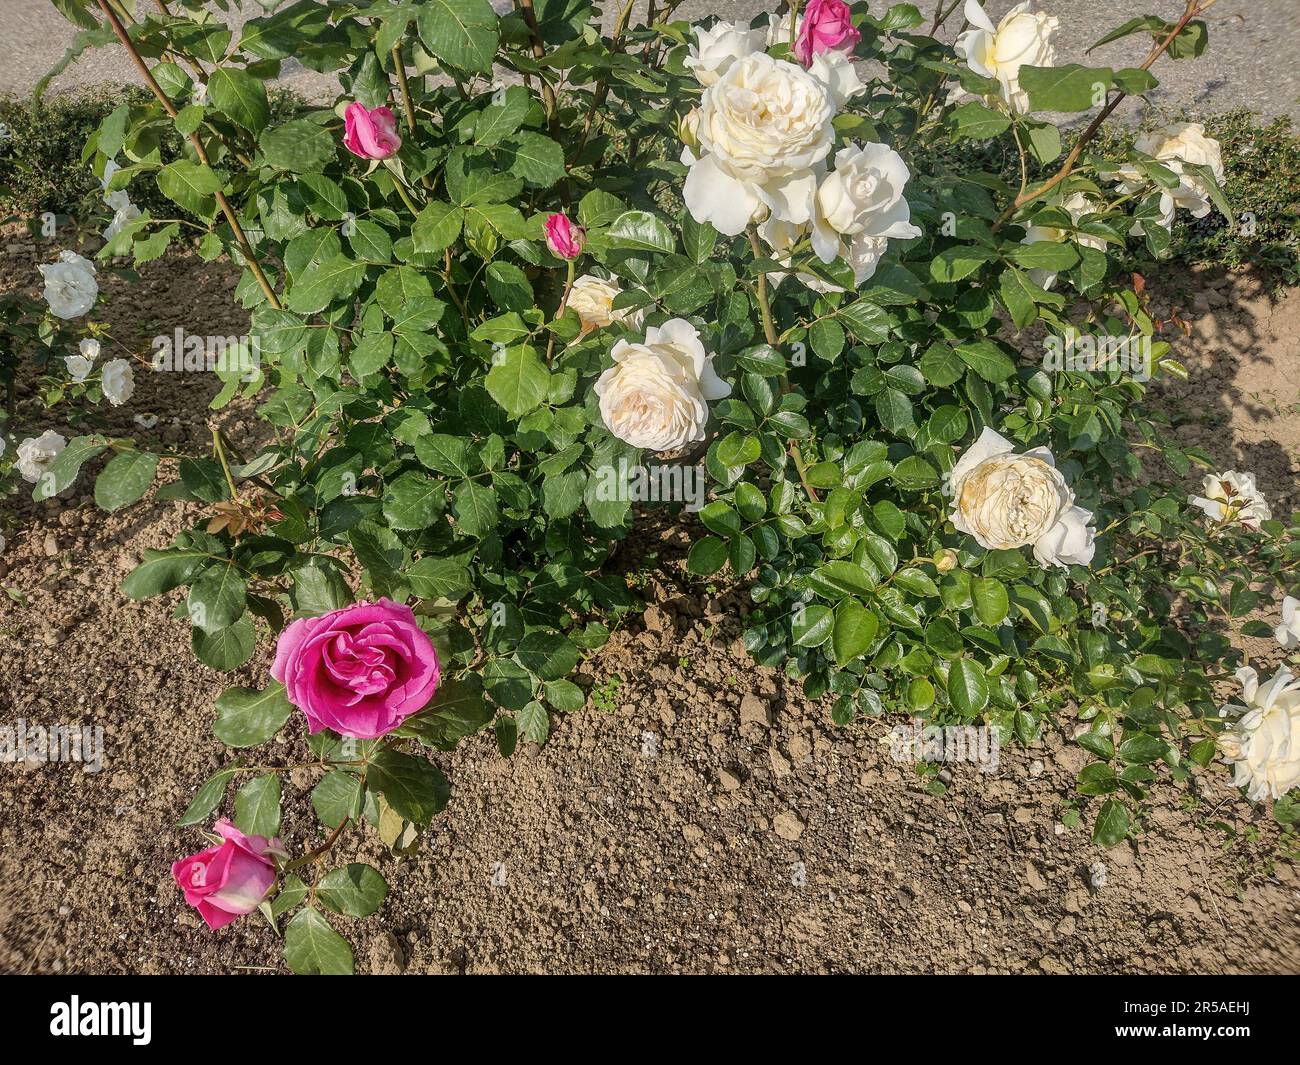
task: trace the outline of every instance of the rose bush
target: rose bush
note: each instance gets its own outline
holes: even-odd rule
[[[930,26],[916,7],[820,2],[752,26],[672,23],[672,3],[649,26],[629,27],[630,3],[601,37],[592,4],[523,0],[500,16],[486,0],[266,4],[235,34],[186,0],[126,23],[108,0],[62,2],[94,45],[114,40],[141,61],[155,102],[114,111],[85,149],[112,192],[146,180],[207,226],[197,248],[235,261],[263,363],[246,386],[277,439],[255,456],[216,433],[211,454],[168,459],[164,497],[206,503],[212,516],[145,558],[124,585],[138,599],[183,589],[195,655],[220,671],[244,665],[259,639],[279,639],[274,673],[263,688],[231,688],[218,699],[215,735],[238,752],[264,744],[292,720],[309,756],[277,770],[235,757],[200,788],[180,824],[206,824],[233,785],[236,830],[268,839],[279,833],[282,777],[302,768],[327,838],[237,895],[285,926],[286,961],[297,971],[350,971],[352,952],[333,924],[374,911],[388,889],[371,866],[326,867],[337,839],[364,827],[404,854],[447,801],[449,784],[429,755],[489,727],[505,756],[586,700],[570,674],[637,602],[607,562],[638,516],[629,493],[608,488],[644,463],[703,465],[709,485],[685,566],[702,579],[727,569],[751,591],[743,640],[758,663],[784,668],[845,727],[860,717],[906,713],[938,724],[984,722],[1026,742],[1060,723],[1094,756],[1076,785],[1102,846],[1135,832],[1150,788],[1187,782],[1221,750],[1255,798],[1295,782],[1291,695],[1223,712],[1216,681],[1245,663],[1236,635],[1271,636],[1300,559],[1296,523],[1275,519],[1245,475],[1214,475],[1190,504],[1192,467],[1213,470],[1213,457],[1179,445],[1143,398],[1149,376],[1180,372],[1135,280],[1110,262],[1132,232],[1157,256],[1168,249],[1170,210],[1230,209],[1204,135],[1183,129],[1109,160],[1089,150],[1119,100],[1154,88],[1156,60],[1199,55],[1207,37],[1194,0],[1177,20],[1139,16],[1102,39],[1146,36],[1139,65],[1115,69],[1056,54],[1053,16],[1021,5],[997,26],[971,1],[956,50],[935,36],[959,5],[941,3]],[[134,440],[87,435],[49,462],[41,498],[65,489],[85,462],[111,449],[95,493],[121,507],[147,491],[159,458]],[[264,85],[289,57],[340,79],[337,104],[273,122]],[[102,254],[153,257],[180,232],[148,211],[123,219]],[[1020,178],[917,160],[994,138],[1016,153]],[[1051,112],[1094,114],[1067,155]],[[187,156],[164,165],[153,147],[172,128],[187,137]],[[81,275],[54,294],[62,307],[78,301]],[[856,60],[883,71],[864,84]],[[186,895],[209,882],[191,870]]]

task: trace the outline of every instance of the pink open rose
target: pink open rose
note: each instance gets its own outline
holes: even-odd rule
[[[860,33],[851,23],[849,6],[841,0],[811,0],[800,22],[794,49],[795,58],[806,68],[810,66],[814,55],[834,49],[850,52],[860,39]]]
[[[586,229],[580,226],[574,226],[568,217],[562,213],[551,213],[545,221],[545,231],[548,248],[559,258],[571,261],[576,259],[581,255],[586,239]]]
[[[211,929],[219,929],[239,917],[255,910],[266,896],[277,878],[273,856],[288,857],[279,839],[268,840],[260,836],[247,836],[226,819],[216,821],[215,830],[223,839],[222,843],[172,864],[173,877],[183,891],[186,903],[196,909]]]
[[[437,653],[409,607],[382,598],[376,603],[361,602],[319,617],[298,619],[281,633],[271,673],[285,685],[288,699],[305,713],[312,734],[326,727],[353,738],[372,739],[386,734],[429,703],[440,681],[440,665]]]
[[[397,132],[395,119],[391,110],[386,107],[379,107],[369,110],[360,102],[351,102],[344,111],[345,126],[344,145],[350,152],[362,158],[381,160],[393,155],[401,146],[401,139]]]

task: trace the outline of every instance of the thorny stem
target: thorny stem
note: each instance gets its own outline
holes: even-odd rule
[[[283,309],[281,304],[260,266],[234,211],[222,191],[219,189],[213,194],[231,230],[240,251],[268,302],[275,309]],[[142,78],[171,118],[175,119],[178,114],[176,107],[157,83],[129,36],[123,24],[107,0],[97,0],[115,34],[129,53]],[[204,166],[211,167],[210,159],[198,133],[189,133],[188,138],[199,160]]]
[[[287,872],[295,870],[309,863],[318,861],[333,847],[345,828],[350,823],[351,818],[347,817],[333,830],[331,834],[322,844],[284,866],[283,871]]]
[[[995,233],[1023,206],[1037,199],[1058,186],[1069,176],[1083,150],[1095,136],[1105,121],[1128,94],[1120,89],[1086,128],[1056,174],[1032,190],[1023,190],[996,220],[992,228]],[[1204,13],[1217,0],[1186,0],[1186,8],[1182,16],[1166,36],[1155,44],[1139,68],[1147,71],[1192,19]]]
[[[943,10],[943,0],[937,0],[934,17],[929,32],[929,36],[933,36],[943,24],[953,13],[962,2],[962,0],[953,0],[953,3],[948,7],[946,11]]]

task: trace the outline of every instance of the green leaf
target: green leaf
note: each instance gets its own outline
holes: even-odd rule
[[[313,790],[311,800],[314,811],[322,823],[331,829],[336,828],[347,818],[354,818],[360,815],[364,785],[362,778],[352,773],[336,769],[325,774]]]
[[[207,552],[196,548],[163,550],[145,549],[144,560],[127,577],[123,583],[123,592],[131,599],[139,600],[159,595],[185,583],[198,568],[212,558]]]
[[[103,438],[87,436],[73,438],[39,477],[32,491],[32,501],[40,502],[58,495],[75,481],[84,463],[102,453],[107,448]]]
[[[453,498],[453,511],[461,529],[470,536],[484,537],[495,528],[499,519],[499,513],[496,492],[491,488],[466,481],[457,488]]]
[[[236,766],[222,768],[203,784],[177,823],[178,827],[186,827],[204,821],[221,802],[229,781],[236,771]]]
[[[192,582],[187,600],[187,612],[192,623],[208,635],[212,635],[230,626],[244,614],[246,607],[247,583],[239,569],[231,563],[219,563],[206,569]]]
[[[948,121],[954,137],[978,140],[986,140],[997,136],[1010,128],[1010,120],[1005,116],[973,100],[956,108],[949,117]]]
[[[438,522],[446,492],[446,487],[443,482],[414,470],[408,470],[386,485],[384,489],[382,507],[384,516],[392,528],[400,530],[418,530],[428,528]]]
[[[550,386],[550,373],[532,346],[522,345],[506,349],[488,372],[485,383],[491,397],[513,417],[517,418],[535,408],[545,400]]]
[[[997,254],[991,249],[973,245],[960,245],[945,249],[931,261],[930,274],[938,282],[955,282],[971,275],[983,265],[995,259]]]
[[[699,539],[692,546],[687,558],[687,568],[690,573],[697,576],[709,576],[718,571],[726,564],[728,557],[727,545],[719,537],[707,536]]]
[[[1102,106],[1106,103],[1106,95],[1113,81],[1113,72],[1109,67],[1087,68],[1076,63],[1056,67],[1020,66],[1018,76],[1019,84],[1029,95],[1031,109],[1037,111],[1075,112]]]
[[[207,633],[198,626],[191,627],[191,646],[199,660],[214,669],[226,672],[233,670],[244,664],[252,655],[255,643],[255,629],[250,615],[246,612],[234,624],[213,633]]]
[[[336,139],[321,124],[303,119],[296,119],[262,132],[259,143],[267,163],[272,167],[296,173],[317,173],[334,159],[338,151]]]
[[[283,726],[294,709],[281,683],[272,681],[263,691],[244,687],[232,687],[225,690],[216,702],[218,717],[213,727],[214,734],[226,745],[238,748],[257,746],[270,740]]]
[[[510,172],[523,179],[526,184],[539,188],[548,188],[565,176],[564,151],[560,144],[548,136],[532,132],[523,132],[507,141],[503,147],[511,153]]]
[[[877,616],[853,598],[845,598],[836,609],[831,641],[836,664],[843,667],[866,652],[875,638],[879,623]]]
[[[110,460],[96,479],[94,493],[96,504],[102,508],[111,512],[136,502],[145,494],[152,483],[159,460],[157,455],[139,451],[127,451],[119,454]]]
[[[1130,815],[1125,805],[1118,800],[1108,799],[1102,806],[1097,817],[1092,835],[1092,842],[1104,847],[1111,847],[1121,842],[1128,834],[1130,827]]]
[[[279,832],[281,821],[281,785],[278,773],[271,773],[253,779],[241,787],[235,795],[235,824],[243,833],[263,836],[268,838],[276,836]]]
[[[805,647],[816,647],[830,639],[835,621],[831,608],[821,604],[807,604],[802,610],[796,609],[792,623],[793,640],[796,646]]]
[[[523,732],[526,738],[537,744],[544,744],[549,735],[550,727],[549,716],[545,708],[540,702],[530,701],[517,712],[517,725]]]
[[[670,253],[675,250],[675,238],[665,223],[655,215],[647,211],[629,210],[619,216],[606,233],[607,240],[614,246],[640,251],[656,251]]]
[[[270,110],[264,82],[243,70],[226,65],[217,68],[210,73],[208,79],[208,100],[237,124],[255,135],[259,134],[270,120]]]
[[[579,658],[579,651],[576,645],[562,635],[536,631],[526,634],[516,647],[516,656],[524,667],[531,673],[545,680],[557,680],[568,676],[576,666]]]
[[[967,719],[973,718],[986,708],[989,698],[989,690],[984,669],[979,663],[971,659],[961,658],[953,662],[950,667],[947,688],[948,695],[954,707]]]
[[[156,176],[158,187],[165,196],[192,214],[205,218],[213,218],[217,209],[214,193],[222,189],[222,181],[211,168],[185,159],[179,159],[161,168]]]
[[[1120,744],[1117,752],[1120,759],[1128,764],[1147,765],[1160,760],[1165,754],[1168,748],[1166,741],[1146,733],[1136,733],[1126,737]]]
[[[417,25],[421,41],[434,57],[462,70],[473,72],[490,71],[499,40],[498,18],[487,0],[423,0],[416,13]]]
[[[465,213],[462,208],[438,201],[432,201],[423,207],[412,225],[411,234],[414,250],[419,253],[428,254],[440,253],[455,242],[460,234]]]
[[[459,600],[471,590],[472,584],[469,572],[461,562],[451,559],[428,556],[419,560],[403,573],[414,594],[421,599],[444,599]]]
[[[284,943],[285,961],[292,971],[301,975],[351,975],[354,971],[354,959],[351,947],[331,926],[320,912],[309,907],[297,913],[285,928]]]
[[[958,345],[955,351],[959,358],[982,378],[996,384],[1004,381],[1015,374],[1015,364],[999,347],[994,341],[987,339],[979,339]]]
[[[972,580],[972,594],[976,615],[983,624],[990,626],[996,626],[1008,615],[1009,601],[1005,586],[999,581],[993,578],[977,577]]]
[[[362,863],[352,863],[343,867],[332,870],[321,879],[317,894],[321,901],[330,909],[352,917],[366,917],[379,909],[388,893],[388,886],[379,872],[369,865]]]
[[[1021,244],[1011,251],[1009,258],[1026,269],[1038,269],[1053,272],[1063,271],[1075,265],[1079,259],[1078,251],[1068,242],[1041,240],[1028,244]]]
[[[445,807],[450,794],[450,786],[442,772],[426,759],[384,748],[371,761],[367,774],[368,786],[378,792],[401,817],[420,826],[427,825],[434,815]]]

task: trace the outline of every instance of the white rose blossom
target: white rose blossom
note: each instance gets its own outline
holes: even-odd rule
[[[692,155],[683,198],[696,222],[711,222],[723,235],[736,236],[768,210],[774,217],[797,225],[811,220],[818,173],[815,168],[831,152],[835,106],[822,82],[800,67],[758,52],[735,61],[716,83],[703,90],[697,131],[699,150]]]
[[[1208,475],[1203,480],[1203,496],[1189,496],[1189,502],[1198,507],[1214,522],[1227,524],[1235,520],[1254,530],[1259,530],[1262,521],[1271,519],[1271,511],[1264,497],[1257,488],[1253,474],[1230,471]]]
[[[811,236],[813,250],[824,263],[845,255],[856,237],[908,239],[921,236],[921,230],[910,222],[910,207],[903,193],[911,174],[900,155],[884,144],[868,143],[860,147],[853,145],[840,149],[835,158],[835,168],[821,181],[816,194]]]
[[[707,401],[722,399],[731,393],[731,386],[715,374],[712,353],[705,351],[696,328],[684,319],[673,319],[647,330],[644,343],[620,339],[610,351],[615,365],[603,372],[594,386],[603,422],[613,435],[636,447],[662,452],[706,439],[705,427],[709,416]]]
[[[1236,670],[1236,677],[1242,685],[1245,705],[1227,703],[1222,712],[1234,712],[1240,715],[1217,739],[1217,747],[1234,769],[1234,786],[1246,787],[1248,797],[1254,802],[1270,797],[1276,800],[1300,784],[1300,683],[1285,666],[1262,686],[1256,671],[1248,666]]]
[[[1007,549],[1032,545],[1035,558],[1042,567],[1090,564],[1095,552],[1095,531],[1089,527],[1093,513],[1074,504],[1074,495],[1057,469],[1050,449],[1041,447],[1017,454],[1014,444],[987,426],[974,444],[961,456],[950,474],[949,487],[952,497],[951,519],[958,531],[971,535],[985,549]]]
[[[1140,135],[1134,142],[1135,150],[1150,157],[1179,176],[1179,186],[1173,189],[1160,188],[1160,225],[1167,229],[1171,228],[1177,207],[1187,210],[1196,218],[1205,217],[1211,210],[1210,188],[1201,176],[1185,171],[1185,164],[1207,166],[1218,184],[1222,184],[1225,178],[1220,145],[1215,139],[1205,136],[1203,124],[1197,123],[1174,123],[1158,130]],[[1140,192],[1151,181],[1138,167],[1127,165],[1112,173],[1119,192],[1126,194]],[[1135,222],[1132,232],[1136,236],[1141,230]]]
[[[55,263],[39,265],[39,270],[45,282],[44,295],[52,313],[63,319],[71,319],[84,315],[94,306],[98,293],[94,264],[75,252],[63,251]]]
[[[971,28],[957,36],[954,47],[974,73],[998,80],[1002,100],[1019,115],[1029,112],[1028,94],[1020,87],[1018,76],[1022,66],[1054,66],[1056,54],[1050,38],[1059,26],[1059,20],[1042,12],[1028,13],[1029,2],[1021,3],[1012,8],[995,27],[977,0],[965,0],[964,15]]]
[[[1288,595],[1283,601],[1281,608],[1281,624],[1274,628],[1275,638],[1283,649],[1289,651],[1300,648],[1300,599]]]
[[[39,437],[25,439],[19,443],[17,450],[16,467],[24,480],[30,483],[36,483],[54,460],[65,449],[67,441],[62,435],[52,430],[47,430]]]
[[[861,81],[854,65],[848,54],[838,48],[817,53],[813,56],[808,72],[822,84],[837,112],[849,100],[865,92],[867,87]]]
[[[103,367],[101,385],[104,395],[113,406],[120,406],[131,398],[134,392],[134,377],[132,367],[126,359],[119,358],[108,361]]]
[[[84,382],[93,369],[93,362],[81,355],[64,356],[65,366],[72,380],[77,383]]]
[[[79,343],[79,352],[81,356],[91,362],[98,358],[101,351],[101,342],[94,338],[88,337],[83,339]]]
[[[761,28],[753,29],[732,22],[720,21],[707,29],[700,26],[694,27],[695,43],[690,46],[684,65],[693,72],[698,82],[706,88],[720,79],[736,60],[765,49],[767,32]]]
[[[583,274],[575,279],[571,289],[566,307],[580,316],[582,335],[618,323],[633,329],[639,328],[644,315],[644,309],[613,309],[612,302],[623,291],[617,284],[591,274]]]

